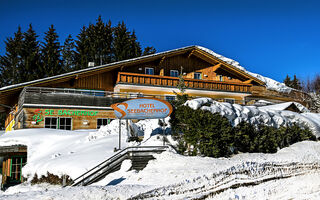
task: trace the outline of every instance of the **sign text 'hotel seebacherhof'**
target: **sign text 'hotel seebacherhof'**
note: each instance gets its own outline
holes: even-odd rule
[[[135,98],[137,99],[133,99],[120,103],[112,104],[111,106],[114,110],[114,112],[117,118],[122,119],[151,119],[164,118],[170,115],[172,111],[172,107],[170,103],[166,101],[160,99],[152,98]]]

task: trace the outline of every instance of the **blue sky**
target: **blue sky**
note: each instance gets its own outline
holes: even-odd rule
[[[52,23],[55,27],[62,43],[69,33],[75,38],[82,26],[94,22],[100,14],[105,21],[110,19],[114,25],[123,20],[130,30],[135,29],[138,39],[143,47],[151,45],[155,47],[158,52],[192,45],[201,45],[227,57],[237,60],[243,66],[250,71],[261,74],[282,82],[287,74],[291,75],[295,74],[302,79],[312,78],[316,73],[320,73],[320,68],[318,60],[320,56],[320,1],[302,0],[222,0],[216,0],[208,1],[204,0],[164,1],[124,1],[120,0],[116,1],[93,0],[89,1],[59,0],[0,0],[0,54],[4,55],[5,51],[4,39],[13,35],[19,24],[25,32],[31,22],[38,35],[43,39],[43,34]]]

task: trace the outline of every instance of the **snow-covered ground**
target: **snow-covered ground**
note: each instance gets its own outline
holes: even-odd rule
[[[110,174],[100,181],[90,186],[84,187],[69,187],[63,188],[46,184],[32,185],[28,182],[10,188],[4,192],[0,192],[0,199],[121,199],[201,199],[205,198],[212,199],[319,199],[320,191],[320,142],[304,141],[280,150],[274,154],[252,153],[242,153],[229,158],[210,158],[197,156],[191,157],[176,154],[172,149],[156,156],[156,160],[150,161],[146,168],[141,171],[129,171],[131,164],[130,160],[124,160],[120,170]],[[28,146],[28,163],[23,169],[23,175],[31,179],[34,174],[44,175],[48,172],[58,175],[66,174],[74,179],[94,166],[108,158],[115,153],[113,149],[118,147],[118,120],[113,120],[110,124],[98,130],[67,131],[50,129],[29,129],[12,131],[0,136],[0,146],[6,146],[14,144],[24,144]],[[259,116],[265,119],[272,119],[276,116],[286,122],[299,119],[304,117],[316,124],[320,123],[319,114],[309,113],[300,114],[281,110],[284,106],[273,107],[274,110],[232,104],[214,102],[206,97],[193,101],[189,101],[185,104],[195,109],[199,108],[221,113],[230,118],[241,118]],[[162,130],[159,126],[158,120],[142,120],[137,123],[129,123],[132,129],[137,133],[143,133],[145,137],[141,143],[127,142],[128,134],[123,120],[121,143],[122,148],[137,145],[162,145]],[[173,144],[175,143],[169,135],[168,140]],[[210,107],[203,104],[210,102]],[[167,131],[171,125],[167,125]],[[165,123],[169,124],[167,118]]]
[[[2,193],[0,199],[118,199],[127,199],[133,197],[148,199],[191,199],[206,196],[213,199],[250,199],[290,199],[289,196],[293,199],[318,199],[320,192],[319,182],[320,178],[320,142],[304,141],[280,150],[276,154],[248,153],[236,155],[231,158],[222,158],[188,157],[176,154],[172,152],[167,152],[157,155],[157,159],[150,162],[145,169],[139,172],[135,171],[126,171],[130,162],[125,162],[120,171],[110,174],[103,180],[93,186],[81,187],[70,187],[62,188],[57,186],[43,185],[30,186],[28,183],[13,187]]]

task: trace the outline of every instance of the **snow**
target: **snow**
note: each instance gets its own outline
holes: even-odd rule
[[[44,185],[39,185],[31,186],[26,183],[13,187],[2,193],[0,199],[82,199],[127,199],[139,195],[145,195],[150,197],[145,199],[179,199],[199,197],[214,191],[223,189],[224,191],[209,198],[212,199],[226,199],[238,197],[242,199],[271,199],[286,198],[288,195],[293,198],[302,197],[305,199],[315,199],[319,197],[320,189],[319,185],[320,175],[320,142],[304,141],[280,150],[276,154],[250,153],[239,154],[229,158],[211,158],[195,156],[189,157],[176,154],[172,152],[165,152],[156,156],[158,159],[150,161],[146,168],[140,172],[134,171],[128,171],[130,165],[130,161],[126,161],[121,165],[121,170],[108,175],[105,179],[94,185],[83,187],[71,187],[61,188],[56,186]],[[246,187],[242,186],[231,189],[231,186],[240,183],[251,183],[257,180],[257,185]],[[251,175],[243,174],[245,168]],[[271,169],[266,167],[271,165]],[[267,179],[275,179],[270,181]],[[260,180],[262,184],[258,184]]]
[[[125,160],[122,164],[120,170],[106,176],[103,180],[86,187],[65,187],[41,184],[31,186],[30,181],[10,188],[4,192],[0,192],[0,199],[24,199],[127,199],[133,197],[149,199],[185,199],[200,198],[207,194],[209,199],[284,199],[288,197],[302,199],[319,199],[320,191],[320,143],[312,141],[303,141],[282,149],[273,154],[255,153],[244,153],[235,155],[229,158],[212,158],[196,156],[191,157],[177,154],[172,150],[155,155],[156,159],[149,162],[145,169],[140,171],[130,170],[131,160]],[[23,129],[6,133],[0,136],[0,146],[6,146],[16,144],[25,144],[28,148],[28,163],[23,169],[23,175],[29,177],[29,181],[35,173],[39,175],[44,175],[48,172],[58,175],[66,174],[74,179],[114,154],[114,150],[118,145],[118,138],[119,120],[113,120],[109,125],[103,126],[98,130],[69,131],[50,129]],[[281,124],[297,122],[312,124],[319,130],[320,114],[307,112],[299,114],[294,112],[281,110],[282,106],[275,106],[273,110],[258,107],[216,102],[209,98],[200,98],[187,101],[185,105],[189,106],[193,109],[203,109],[220,113],[237,123],[241,120],[247,120],[251,122],[261,119],[267,124]],[[123,148],[138,145],[162,145],[163,141],[162,135],[163,131],[157,119],[149,119],[134,123],[129,120],[129,125],[135,134],[145,135],[141,143],[127,142],[128,136],[125,121],[121,122],[122,136],[121,144]],[[165,131],[167,135],[170,130],[169,116],[165,121]],[[174,145],[175,141],[168,135],[167,140]],[[253,186],[244,187],[248,184]],[[308,187],[304,187],[307,183]]]
[[[27,129],[23,130],[18,130],[6,133],[0,137],[0,146],[5,146],[17,144],[27,145],[28,151],[27,164],[23,169],[23,175],[26,177],[32,178],[35,173],[39,175],[45,175],[49,172],[60,176],[67,173],[72,179],[74,179],[89,169],[103,161],[114,154],[114,148],[118,148],[118,131],[112,132],[111,133],[91,130],[93,132],[85,131],[69,131],[50,129]],[[125,125],[123,122],[122,129],[121,146],[124,148],[130,144],[126,142],[127,136],[125,129]],[[113,120],[113,125],[116,125],[117,120]],[[110,134],[104,137],[98,135],[104,135]]]
[[[210,111],[212,113],[219,113],[227,118],[231,123],[234,127],[238,124],[243,121],[253,124],[258,124],[262,122],[268,126],[272,126],[278,128],[281,126],[286,126],[295,123],[302,126],[308,126],[316,137],[320,137],[320,114],[312,113],[308,113],[308,109],[298,103],[294,102],[294,104],[298,107],[300,111],[305,112],[300,114],[295,112],[285,110],[283,109],[287,107],[293,103],[291,102],[286,103],[260,107],[252,106],[244,106],[237,104],[232,104],[224,102],[223,103],[214,101],[210,98],[197,98],[199,99],[188,100],[184,105],[188,106],[194,110],[199,109]]]
[[[118,148],[119,128],[119,120],[113,120],[109,125],[103,126],[98,130],[83,130],[71,131],[51,129],[24,129],[8,132],[0,136],[0,146],[6,146],[18,144],[27,145],[28,159],[27,165],[23,168],[23,175],[31,180],[36,172],[38,176],[44,175],[48,172],[60,176],[68,174],[73,180],[90,169],[113,155],[115,148]],[[121,148],[138,145],[151,146],[163,145],[162,139],[157,139],[162,131],[158,124],[158,120],[142,120],[135,124],[128,120],[129,127],[134,130],[135,134],[139,133],[145,136],[143,141],[139,144],[135,142],[127,142],[129,134],[126,128],[125,120],[121,120]],[[169,124],[169,118],[165,118],[166,123]],[[168,140],[173,141],[169,135]],[[156,138],[152,136],[159,134]],[[171,126],[167,125],[166,130]]]
[[[296,102],[287,102],[283,103],[276,104],[272,105],[264,106],[259,107],[267,110],[284,110],[291,106],[292,104],[296,106],[300,111],[301,112],[303,113],[310,112],[309,109],[308,109],[301,104]]]

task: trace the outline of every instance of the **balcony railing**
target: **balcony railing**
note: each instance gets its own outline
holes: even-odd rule
[[[123,83],[141,85],[163,86],[166,87],[177,87],[180,78],[167,76],[151,75],[133,73],[121,72],[118,73],[117,83]],[[184,78],[184,82],[187,88],[192,89],[216,90],[221,91],[236,92],[251,93],[252,84],[232,82],[228,82],[208,80],[203,80]]]

